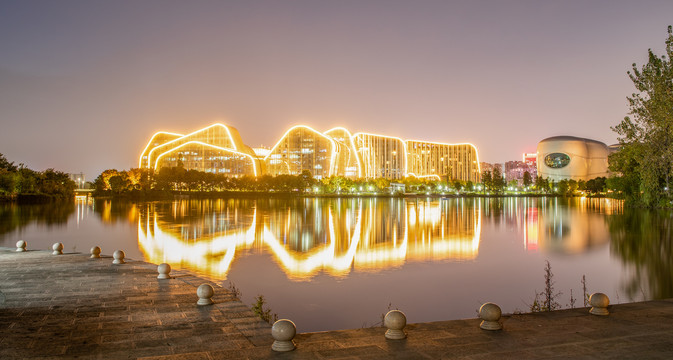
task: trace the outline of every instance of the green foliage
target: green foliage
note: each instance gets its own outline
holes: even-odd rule
[[[527,171],[526,170],[523,174],[523,186],[526,187],[527,187],[533,184],[533,182],[531,174]]]
[[[654,54],[650,48],[648,52],[648,62],[640,68],[634,63],[628,75],[637,90],[628,99],[630,110],[628,115],[616,126],[611,129],[618,134],[621,150],[610,157],[610,167],[612,171],[619,172],[624,179],[622,189],[628,203],[652,207],[670,204],[671,196],[670,188],[673,174],[673,32],[670,25],[666,42],[666,54],[660,57]]]
[[[251,308],[254,314],[267,323],[272,324],[278,319],[278,315],[276,313],[272,313],[270,308],[265,308],[266,301],[263,295],[259,295],[255,298],[255,302]]]
[[[67,174],[53,169],[48,169],[42,172],[38,172],[27,168],[22,165],[15,166],[13,162],[10,162],[0,153],[0,194],[17,195],[27,195],[31,194],[38,195],[46,195],[56,198],[68,198],[73,196],[76,186],[75,182],[71,180]]]

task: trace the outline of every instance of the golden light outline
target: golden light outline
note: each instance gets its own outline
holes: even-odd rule
[[[265,162],[273,153],[280,144],[286,137],[291,131],[297,128],[304,128],[313,132],[321,136],[330,141],[332,145],[332,153],[330,157],[330,165],[328,175],[328,177],[333,175],[334,169],[334,163],[336,156],[335,157],[337,147],[335,141],[330,137],[306,125],[294,125],[286,131],[282,137],[278,141],[267,155],[263,158]]]
[[[215,145],[208,144],[200,141],[192,140],[180,145],[173,148],[163,153],[158,156],[155,162],[154,170],[157,171],[158,167],[159,160],[165,155],[169,153],[179,149],[187,145],[192,144],[197,144],[212,148],[223,151],[241,155],[245,156],[251,159],[253,167],[254,174],[255,178],[257,175],[257,171],[255,163],[255,160],[252,155],[227,148],[220,147]]]
[[[435,177],[437,180],[441,181],[441,177],[440,176],[436,174],[424,175],[417,175],[413,173],[408,173],[407,176],[412,176],[416,178],[422,179],[431,177]]]
[[[156,211],[152,219],[153,228],[150,233],[150,216],[147,216],[146,222],[147,232],[143,231],[140,219],[138,221],[138,236],[139,248],[145,257],[156,263],[164,262],[185,267],[184,264],[199,271],[204,271],[208,276],[220,277],[227,274],[235,255],[237,247],[243,245],[251,246],[254,241],[257,219],[257,209],[254,209],[252,222],[247,230],[230,231],[230,233],[214,237],[209,241],[202,241],[191,244],[185,242],[162,230],[158,222]],[[221,261],[213,266],[203,267],[203,260],[215,253],[225,253]],[[165,249],[172,249],[175,251],[169,251]],[[160,252],[161,256],[156,254]]]
[[[403,147],[404,157],[404,170],[403,177],[407,177],[408,165],[408,154],[406,142],[402,139],[398,137],[392,136],[382,135],[363,132],[359,132],[352,135],[352,139],[360,135],[372,136],[393,139],[398,140],[402,143]]]
[[[464,145],[468,145],[472,147],[474,149],[476,157],[478,172],[478,176],[481,176],[480,162],[479,159],[478,150],[476,146],[474,144],[470,143],[445,143],[429,141],[419,140],[408,140],[406,141],[413,142],[424,143],[440,145],[457,146]]]
[[[153,152],[159,148],[181,140],[216,126],[220,126],[225,129],[234,148],[234,150],[238,150],[235,142],[227,126],[221,123],[215,123],[211,125],[178,138],[155,147],[148,153],[148,168],[150,167],[150,163],[151,157]]]
[[[182,134],[174,133],[163,131],[159,131],[152,135],[152,136],[144,149],[141,153],[141,154],[138,167],[142,169],[142,162],[143,156],[152,143],[156,136],[161,134],[165,134],[172,135],[180,137],[185,136]],[[149,163],[149,156],[148,158],[148,165]]]
[[[330,133],[331,131],[336,130],[341,130],[345,131],[349,139],[351,146],[351,150],[348,151],[353,151],[356,161],[358,169],[358,177],[362,177],[362,166],[359,157],[357,153],[357,149],[355,146],[351,132],[347,129],[343,127],[335,127],[325,132],[326,135]]]

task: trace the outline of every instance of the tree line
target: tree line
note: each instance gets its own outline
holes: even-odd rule
[[[398,193],[403,192],[421,194],[504,194],[525,193],[574,196],[587,194],[596,195],[610,191],[610,179],[598,178],[587,181],[563,180],[557,182],[541,177],[532,178],[528,172],[524,173],[523,185],[519,185],[516,180],[506,183],[498,169],[482,172],[482,183],[454,179],[449,181],[430,178],[407,177],[399,180],[352,178],[337,176],[320,179],[313,178],[308,170],[298,175],[265,175],[257,177],[250,176],[234,177],[227,175],[186,169],[182,166],[161,168],[157,171],[137,168],[121,171],[114,169],[104,170],[93,182],[96,195],[136,195],[157,193],[192,192],[245,192],[317,194],[349,194]]]
[[[251,176],[234,177],[222,174],[186,169],[182,166],[161,168],[157,171],[146,169],[135,168],[121,171],[114,169],[105,170],[94,180],[93,184],[96,195],[110,195],[137,194],[157,192],[273,192],[340,194],[381,193],[394,191],[389,180],[381,178],[375,179],[355,179],[338,176],[320,179],[313,178],[309,171],[305,171],[298,175],[280,175],[276,176],[266,175],[257,177]],[[408,177],[394,182],[404,185],[405,191],[428,192],[453,191],[465,191],[474,187],[472,182],[456,180],[448,181],[439,181],[422,178]]]
[[[16,165],[8,160],[3,154],[0,154],[0,197],[5,198],[10,198],[18,196],[35,197],[41,197],[61,199],[71,198],[76,188],[76,183],[69,178],[68,174],[50,168],[43,171],[36,171],[28,168],[23,164]]]

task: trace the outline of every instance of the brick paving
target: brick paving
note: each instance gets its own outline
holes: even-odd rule
[[[504,330],[494,332],[481,330],[477,319],[411,324],[406,327],[407,340],[386,340],[381,327],[339,331],[298,334],[295,339],[298,349],[287,353],[271,352],[270,326],[260,320],[228,291],[215,285],[214,306],[196,306],[196,287],[207,281],[185,272],[173,272],[175,279],[157,280],[156,265],[135,261],[113,266],[111,258],[91,259],[82,254],[53,255],[45,251],[14,252],[4,247],[0,252],[0,359],[130,359],[305,359],[570,359],[673,359],[673,299],[616,305],[610,307],[611,314],[607,317],[591,316],[585,308],[534,314],[509,315],[502,318]]]

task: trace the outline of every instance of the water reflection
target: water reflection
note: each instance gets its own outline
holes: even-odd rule
[[[396,267],[410,261],[441,260],[473,260],[478,254],[481,225],[481,201],[467,200],[432,201],[388,199],[294,199],[288,200],[268,199],[261,200],[184,200],[166,204],[158,203],[148,204],[139,210],[138,237],[141,250],[150,261],[157,263],[166,262],[219,279],[225,279],[237,252],[256,249],[271,253],[275,261],[288,277],[297,280],[307,280],[322,271],[334,276],[345,276],[354,269],[372,271]]]
[[[634,275],[623,283],[623,287],[630,298],[647,293],[652,299],[664,299],[673,297],[673,219],[671,211],[657,211],[638,209],[629,209],[618,215],[607,218],[612,239],[611,244],[611,250],[626,264],[634,268]]]
[[[0,234],[8,233],[19,230],[33,223],[44,224],[49,228],[55,226],[64,226],[76,209],[81,210],[82,206],[86,205],[86,198],[74,202],[70,201],[54,202],[43,204],[37,204],[19,205],[15,203],[0,203]]]

